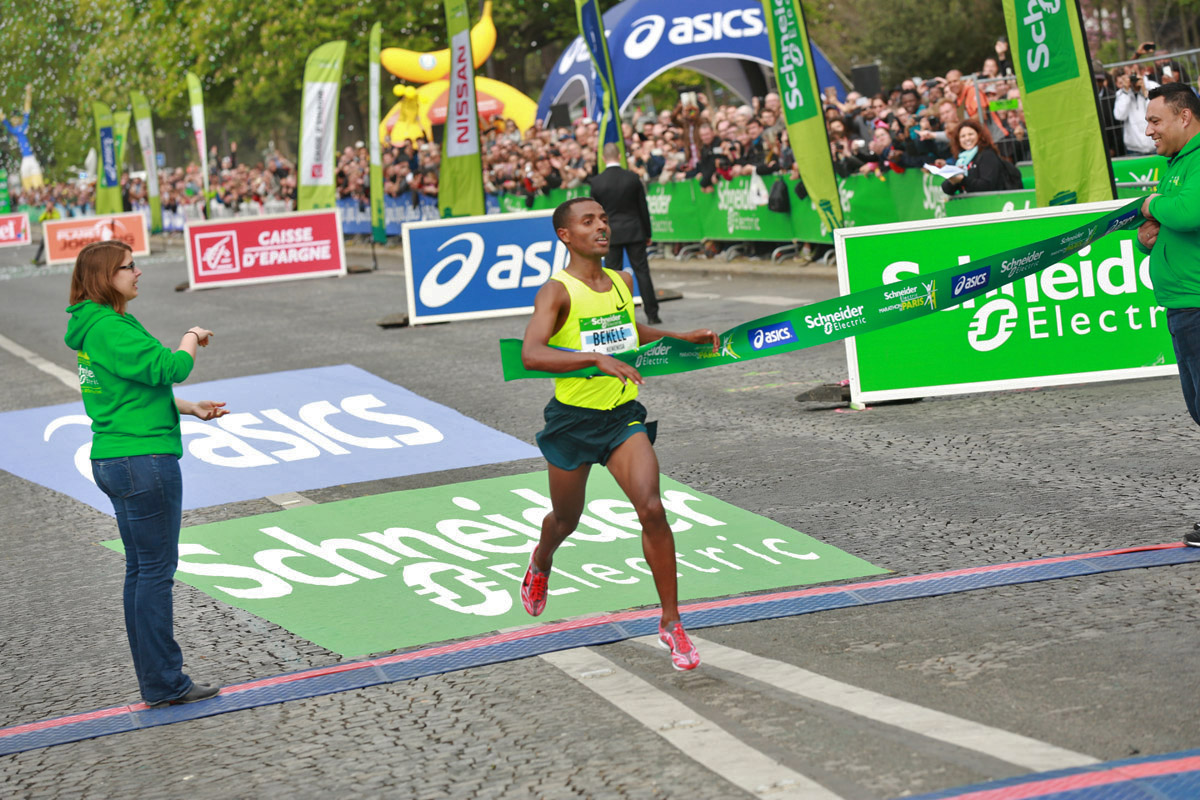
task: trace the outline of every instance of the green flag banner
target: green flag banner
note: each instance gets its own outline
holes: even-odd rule
[[[199,77],[189,71],[186,75],[194,136],[198,150],[202,183],[207,215],[207,202],[209,195],[209,173],[207,159],[208,154],[203,103],[203,94],[202,87]]]
[[[0,168],[0,213],[8,213],[10,209],[10,199],[8,185],[8,175],[7,170]]]
[[[604,25],[597,0],[576,0],[577,19],[583,40],[590,55],[593,67],[593,90],[595,102],[592,111],[598,126],[597,153],[597,170],[602,172],[605,167],[604,145],[611,142],[617,145],[620,156],[620,162],[623,167],[627,166],[625,145],[619,112],[620,104],[616,94],[616,84],[607,45]]]
[[[97,149],[100,159],[95,192],[95,209],[98,214],[120,213],[122,209],[119,185],[119,169],[116,156],[116,146],[113,115],[108,105],[98,102],[93,102],[92,107],[96,125]]]
[[[820,99],[801,0],[762,0],[765,13],[770,22],[767,26],[778,87],[787,126],[788,136],[802,180],[825,228],[829,230],[843,226],[843,214]]]
[[[143,163],[146,173],[147,195],[151,213],[151,232],[160,232],[162,228],[162,214],[157,171],[157,161],[151,109],[148,100],[142,92],[133,91],[131,97],[134,121],[138,136]]]
[[[716,353],[710,344],[696,344],[668,337],[613,356],[635,367],[644,376],[672,374],[790,352],[873,332],[934,313],[940,306],[955,306],[1035,273],[1114,231],[1132,228],[1141,223],[1140,199],[1112,211],[1100,214],[1086,224],[1045,239],[960,265],[897,283],[866,289],[746,322],[720,334],[720,347]],[[582,377],[603,374],[593,367],[561,374],[524,369],[521,359],[521,340],[500,340],[504,379]]]
[[[337,114],[346,41],[335,41],[321,45],[311,53],[305,64],[301,119],[299,182],[297,192],[297,211],[334,207],[336,202],[335,169]]]
[[[1115,197],[1112,175],[1105,150],[1086,42],[1083,35],[1077,0],[1026,3],[1015,0],[1004,0],[1004,9],[1014,65],[1022,97],[1033,162],[1038,206],[1111,200]]]
[[[113,126],[117,168],[119,173],[124,169],[126,150],[126,145],[131,118],[131,113],[127,111],[121,111],[113,113]]]
[[[380,79],[381,57],[381,23],[377,22],[371,28],[369,42],[369,109],[368,136],[370,161],[369,184],[372,236],[375,243],[382,244],[386,242],[386,229],[380,139]]]
[[[470,37],[470,19],[465,0],[445,0],[444,5],[451,59],[445,129],[443,136],[443,161],[440,172],[438,201],[441,217],[453,217],[484,215],[485,208],[473,58]]]

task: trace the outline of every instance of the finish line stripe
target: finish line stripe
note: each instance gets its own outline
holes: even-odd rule
[[[1200,795],[1200,749],[1177,753],[1110,762],[1094,766],[1014,778],[913,797],[908,800],[1026,800],[1078,792],[1078,798],[1093,800],[1165,800],[1169,798],[1193,798]],[[1156,778],[1169,778],[1172,786],[1155,786]],[[1112,791],[1105,791],[1099,787],[1114,787]]]
[[[653,608],[555,622],[377,658],[310,669],[224,687],[220,696],[198,703],[150,710],[143,702],[0,728],[0,755],[8,754],[257,707],[518,659],[571,648],[605,644],[655,634],[660,611]],[[1076,554],[834,586],[705,601],[681,606],[689,628],[698,629],[880,603],[1129,569],[1200,562],[1200,550],[1176,543]]]

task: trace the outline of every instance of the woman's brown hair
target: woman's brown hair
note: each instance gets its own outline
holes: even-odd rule
[[[69,303],[73,305],[86,300],[110,307],[119,314],[125,314],[126,299],[113,286],[112,279],[127,253],[131,253],[131,247],[123,242],[115,240],[90,243],[82,249],[77,257],[71,281]]]
[[[986,127],[972,119],[967,119],[954,128],[949,138],[949,143],[953,154],[956,158],[962,150],[959,140],[959,134],[964,127],[970,128],[976,131],[978,138],[977,147],[981,150],[995,150],[992,138]]]

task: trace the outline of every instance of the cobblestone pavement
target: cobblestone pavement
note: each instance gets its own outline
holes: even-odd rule
[[[642,397],[660,423],[659,456],[664,474],[904,575],[1060,554],[1178,540],[1197,515],[1194,456],[1200,433],[1189,423],[1175,378],[929,399],[857,412],[793,400],[799,390],[845,377],[844,347],[830,344],[810,351],[652,380]],[[0,757],[0,797],[325,797],[733,798],[750,796],[542,659],[533,658]],[[1187,565],[1074,578],[705,630],[705,638],[888,695],[1104,760],[1200,747],[1200,704],[1190,686],[1200,627],[1200,565]],[[371,275],[175,294],[186,275],[178,249],[138,259],[146,271],[133,312],[165,342],[195,323],[218,331],[190,382],[348,362],[528,442],[539,427],[548,387],[542,382],[501,382],[494,341],[523,331],[521,317],[383,331],[374,322],[404,308],[404,271],[391,253]],[[112,517],[0,471],[0,726],[137,701],[120,618],[121,557],[96,543],[116,537]],[[722,669],[674,673],[661,652],[629,641],[596,651],[771,758],[845,798],[894,798],[1028,771],[1005,761],[900,730]],[[338,661],[338,656],[180,583],[175,591],[178,634],[190,672],[203,680],[233,683]],[[837,294],[827,270],[798,266],[793,276],[668,270],[660,262],[656,279],[686,296],[663,307],[664,328],[724,327],[778,310],[761,297],[825,298]],[[70,371],[74,359],[63,343],[66,271],[20,267],[32,250],[0,253],[0,335]],[[73,401],[79,394],[13,354],[0,348],[0,412]],[[318,502],[541,469],[540,461],[529,460],[304,492]],[[266,499],[185,512],[185,526],[278,510]]]

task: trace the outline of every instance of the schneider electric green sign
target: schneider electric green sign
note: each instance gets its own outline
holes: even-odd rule
[[[1114,232],[1037,273],[977,299],[958,304],[954,301],[988,270],[1002,274],[1012,265],[996,263],[958,275],[949,286],[937,286],[935,302],[940,312],[905,324],[847,340],[852,396],[857,402],[1176,374],[1177,370],[1164,311],[1155,301],[1149,277],[1148,259],[1134,248],[1135,230]],[[903,281],[1011,248],[1017,243],[1038,241],[1081,226],[1121,205],[1122,201],[886,226],[847,229],[836,232],[842,293]]]
[[[525,613],[519,599],[520,583],[549,505],[545,472],[373,496],[183,529],[178,578],[216,598],[246,610],[334,652],[346,655],[361,655],[485,633],[521,625],[658,603],[652,577],[642,556],[640,526],[635,512],[606,470],[594,470],[589,481],[587,507],[578,530],[556,554],[547,612],[535,620]],[[696,599],[878,574],[884,570],[803,534],[662,477],[663,501],[677,542],[680,599]],[[120,541],[104,543],[119,552]]]

